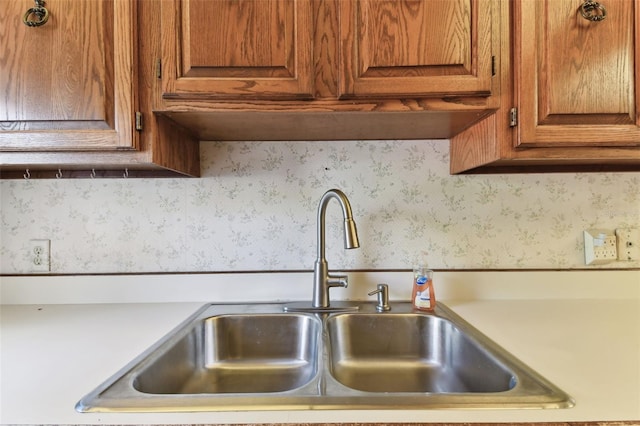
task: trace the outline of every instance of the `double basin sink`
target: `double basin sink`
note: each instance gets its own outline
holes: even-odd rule
[[[409,303],[394,303],[391,312],[377,313],[370,302],[352,302],[359,310],[352,312],[320,313],[283,312],[283,304],[205,305],[170,333],[81,400],[75,408],[81,412],[104,411],[199,411],[329,409],[528,408],[565,408],[574,405],[570,397],[481,333],[440,302],[433,313],[413,312]]]

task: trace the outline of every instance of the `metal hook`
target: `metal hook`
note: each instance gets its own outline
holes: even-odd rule
[[[63,175],[63,174],[60,168],[59,168],[55,176],[57,179],[61,179]]]
[[[92,171],[90,175],[90,176],[93,180],[96,176],[96,174],[95,169],[92,169]]]
[[[23,176],[25,180],[29,180],[31,177],[29,169],[27,167],[25,174],[24,172]]]
[[[125,179],[129,177],[129,175],[128,168],[125,168],[125,170],[123,174],[123,178],[125,178]]]

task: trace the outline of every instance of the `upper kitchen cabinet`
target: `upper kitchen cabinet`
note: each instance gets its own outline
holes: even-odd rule
[[[290,99],[313,97],[313,27],[311,1],[277,0],[164,0],[162,4],[163,50],[163,92],[167,98],[179,97],[196,98],[241,98]]]
[[[515,3],[515,50],[519,105],[517,146],[640,146],[640,125],[637,110],[640,79],[638,61],[640,49],[637,45],[640,33],[638,29],[640,12],[637,2],[630,0],[605,0],[598,6],[588,6],[584,11],[580,0],[530,0]]]
[[[0,137],[0,151],[26,150],[36,151],[136,149],[137,143],[134,132],[136,96],[134,88],[135,75],[135,3],[126,1],[100,1],[56,0],[46,3],[48,19],[42,26],[27,26],[22,19],[38,23],[39,19],[35,13],[25,16],[27,10],[34,7],[34,1],[3,1],[0,10]]]
[[[490,2],[475,0],[343,0],[339,2],[341,44],[340,97],[382,96],[489,95],[491,91],[492,65],[492,6]]]
[[[30,0],[3,0],[0,9],[0,134],[0,177],[73,177],[183,175],[199,175],[199,147],[197,138],[165,117],[154,115],[152,106],[161,93],[156,74],[157,58],[161,50],[159,33],[160,11],[155,2],[124,0],[51,0],[43,3]]]
[[[162,55],[158,58],[162,84],[162,98],[155,110],[195,132],[201,140],[298,140],[449,138],[496,109],[499,86],[493,72],[499,65],[492,50],[499,46],[499,9],[497,0],[162,0]]]
[[[451,139],[451,172],[455,173],[619,170],[640,170],[639,84],[640,80],[640,5],[635,0],[606,0],[600,3],[577,0],[520,0],[502,2],[501,25],[504,40],[500,50],[501,62],[500,78],[501,82],[500,106],[499,110]]]

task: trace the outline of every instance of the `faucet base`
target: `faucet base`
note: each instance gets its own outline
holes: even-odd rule
[[[347,312],[351,312],[356,311],[360,308],[358,306],[350,305],[349,302],[345,302],[335,301],[337,302],[332,302],[331,306],[325,307],[315,307],[310,305],[309,302],[293,302],[285,304],[283,310],[286,312],[294,312],[317,313],[326,313]]]

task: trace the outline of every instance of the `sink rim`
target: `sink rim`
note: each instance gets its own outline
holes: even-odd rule
[[[392,311],[379,313],[372,302],[349,302],[359,307],[358,311],[326,314],[295,312],[283,312],[284,303],[219,304],[206,303],[159,340],[82,398],[75,406],[78,412],[166,412],[284,410],[324,409],[473,409],[570,408],[576,403],[569,395],[486,336],[442,303],[438,302],[434,313],[413,311],[410,302],[392,302]],[[171,339],[186,333],[190,324],[211,316],[228,314],[239,315],[251,315],[263,313],[312,317],[321,322],[317,370],[315,375],[306,385],[292,390],[265,394],[247,393],[217,394],[145,394],[135,390],[132,385],[136,374],[136,368]],[[334,315],[387,315],[410,314],[435,316],[448,319],[465,334],[478,338],[484,348],[506,360],[508,369],[514,372],[518,382],[512,390],[495,393],[419,393],[403,392],[391,393],[362,391],[350,388],[337,381],[328,370],[328,350],[326,321]],[[533,389],[540,391],[536,394],[529,393]]]

